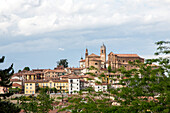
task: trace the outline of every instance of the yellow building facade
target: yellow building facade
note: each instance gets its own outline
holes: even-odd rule
[[[39,87],[40,88],[45,88],[47,87],[51,89],[52,88],[56,88],[57,90],[57,92],[61,92],[64,93],[68,92],[68,88],[69,90],[68,85],[68,80],[38,80],[36,81],[26,81],[25,84],[25,89],[24,87],[25,91],[24,89],[25,94],[34,94],[36,93],[36,89]]]
[[[32,81],[29,81],[25,82],[25,84],[24,89],[26,90],[24,90],[25,94],[35,94],[36,92],[36,83]]]

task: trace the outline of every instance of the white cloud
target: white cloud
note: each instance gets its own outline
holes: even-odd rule
[[[145,26],[147,24],[154,24],[158,22],[163,23],[169,22],[170,18],[170,4],[169,0],[129,0],[123,0],[119,1],[115,0],[86,0],[82,1],[78,0],[0,0],[0,18],[5,17],[10,18],[0,22],[0,30],[4,32],[11,33],[16,35],[20,34],[24,35],[28,35],[39,34],[47,32],[55,31],[79,29],[96,28],[106,26],[117,26],[128,23],[129,26],[134,23],[137,23],[136,26],[141,25]],[[146,27],[142,27],[142,30],[151,29]],[[156,27],[159,29],[159,26]]]
[[[64,48],[58,48],[58,50],[63,51],[64,51]]]
[[[58,45],[56,45],[58,41],[55,39],[45,38],[41,38],[43,39],[31,40],[19,42],[15,42],[8,44],[0,46],[0,50],[2,54],[11,53],[31,52],[44,51],[51,50],[55,49]]]

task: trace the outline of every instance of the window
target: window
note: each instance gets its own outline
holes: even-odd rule
[[[28,87],[25,88],[28,89]]]
[[[70,80],[71,84],[73,81],[74,80]]]
[[[102,54],[104,52],[102,49]]]
[[[72,88],[71,89],[72,91]]]
[[[98,87],[99,89],[99,86]]]
[[[125,62],[125,60],[122,61]]]
[[[78,84],[77,83],[77,85],[78,85]]]
[[[55,82],[54,85],[55,87]]]
[[[28,91],[25,92],[28,93]]]
[[[32,89],[32,87],[29,88]]]
[[[98,63],[95,63],[95,65],[98,65]]]
[[[32,94],[34,94],[34,91],[32,91]]]
[[[78,90],[78,87],[77,88]]]
[[[32,86],[32,84],[29,85]]]
[[[26,84],[27,86],[29,85],[27,84]]]

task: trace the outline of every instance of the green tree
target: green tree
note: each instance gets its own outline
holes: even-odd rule
[[[11,110],[11,113],[17,112],[16,113],[20,111],[20,108],[18,107],[14,104],[9,102],[10,101],[5,101],[6,97],[8,97],[12,95],[14,93],[10,93],[7,91],[3,94],[0,94],[0,96],[1,97],[2,97],[5,99],[3,100],[1,100],[1,98],[0,98],[0,108],[0,112],[3,113],[10,112]],[[0,86],[7,90],[7,88],[10,88],[12,86],[12,82],[11,84],[10,79],[14,72],[13,68],[13,64],[7,69],[1,70],[0,68]],[[4,55],[1,59],[0,57],[0,63],[3,63],[4,61],[4,57],[5,59]]]
[[[50,95],[46,94],[47,93],[43,90],[41,90],[39,95],[38,96],[40,103],[39,102],[39,107],[38,108],[40,113],[47,113],[51,110],[53,109],[52,102],[53,104],[53,99],[50,98]]]
[[[60,66],[64,66],[64,68],[67,68],[68,67],[68,63],[67,59],[62,59],[59,61],[57,61],[57,65]]]
[[[112,71],[111,66],[108,66],[108,72],[111,72]]]
[[[18,70],[18,73],[22,71],[20,70]]]
[[[30,68],[28,67],[24,67],[24,69],[22,70],[30,71]]]
[[[13,63],[8,69],[0,70],[0,86],[5,87],[3,88],[8,88],[12,86],[12,82],[11,84],[10,79],[11,78],[14,72],[13,67]],[[4,97],[4,98],[8,97],[12,95],[12,93],[5,92],[7,93],[3,94],[0,94],[0,97]],[[0,60],[0,63],[3,63],[4,61],[4,57],[5,59],[4,55]]]
[[[53,109],[53,108],[52,104],[54,100],[51,98],[49,97],[51,96],[46,93],[46,89],[41,89],[40,92],[40,94],[36,97],[29,96],[31,97],[31,101],[27,101],[29,100],[25,98],[27,97],[24,97],[24,96],[20,98],[21,104],[21,108],[25,111],[23,112],[29,113],[27,112],[31,113],[29,112],[38,113],[47,113],[51,110]]]
[[[153,59],[149,59],[144,63],[141,62],[137,60],[134,62],[129,62],[130,64],[139,67],[131,70],[127,70],[123,67],[118,70],[122,74],[121,79],[119,83],[123,87],[117,89],[113,88],[109,88],[107,92],[97,92],[91,91],[83,96],[81,94],[68,98],[69,103],[71,103],[70,105],[62,109],[61,110],[61,111],[70,110],[73,112],[91,112],[104,113],[115,112],[119,113],[126,112],[132,112],[136,113],[139,112],[144,113],[142,112],[159,113],[157,112],[169,113],[170,103],[170,77],[169,79],[170,71],[170,57],[169,56],[165,57],[161,57]],[[170,42],[166,41],[162,41],[155,43],[159,46],[157,50],[156,55],[163,54],[169,55],[170,51],[170,47],[168,45]],[[112,105],[112,101],[116,101],[121,106]],[[152,63],[156,63],[159,65],[157,66]],[[105,76],[101,75],[100,78],[104,77]],[[112,99],[110,98],[114,98],[114,100]]]
[[[25,111],[23,112],[29,113],[27,112],[37,113],[38,111],[38,100],[35,98],[31,98],[31,101],[29,101],[25,100],[25,97],[24,96],[20,98],[21,104],[21,108]]]
[[[132,112],[162,112],[166,113],[170,112],[169,110],[170,104],[170,77],[169,79],[170,71],[170,65],[169,61],[170,57],[168,56],[166,57],[161,57],[153,59],[147,59],[145,64],[144,62],[144,64],[139,61],[133,62],[128,62],[132,65],[139,67],[139,69],[133,69],[129,71],[124,70],[120,69],[121,73],[123,73],[124,77],[126,77],[126,79],[122,79],[120,83],[121,85],[126,86],[113,91],[111,92],[114,94],[116,94],[115,98],[121,105],[121,111],[120,109],[117,111]],[[161,41],[156,43],[159,46],[157,50],[156,55],[163,54],[169,55],[170,51],[170,47],[168,45],[170,42]],[[156,63],[159,65],[157,66],[152,63]]]

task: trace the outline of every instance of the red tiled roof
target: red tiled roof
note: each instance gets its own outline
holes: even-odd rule
[[[119,57],[140,57],[136,54],[114,54],[117,55]]]
[[[21,82],[21,80],[17,79],[12,79],[9,81],[14,82]]]
[[[78,62],[85,62],[85,60],[81,60]]]
[[[77,75],[73,75],[75,74],[71,75],[70,74],[69,79],[79,79],[79,76]]]
[[[90,55],[87,56],[90,57],[101,57],[93,53]]]
[[[53,70],[46,70],[45,73],[50,72],[67,72],[64,70],[57,69]]]
[[[70,76],[66,75],[62,75],[62,76],[59,77],[61,78],[68,78]]]
[[[107,83],[103,83],[99,84],[95,83],[95,85],[107,85]]]
[[[23,86],[17,83],[13,83],[12,86],[16,87],[19,86]]]

